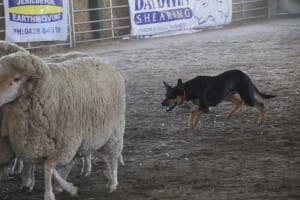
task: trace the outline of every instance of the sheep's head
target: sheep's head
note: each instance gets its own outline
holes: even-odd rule
[[[36,61],[34,61],[35,57],[26,53],[18,52],[5,56],[0,59],[0,106],[7,103],[11,102],[17,98],[20,95],[22,87],[27,80],[36,75],[36,69],[34,66]]]

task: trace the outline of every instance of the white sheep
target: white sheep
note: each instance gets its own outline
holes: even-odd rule
[[[123,146],[123,139],[125,123],[125,90],[123,78],[112,65],[102,63],[99,59],[88,57],[79,58],[56,64],[48,64],[39,58],[30,54],[22,52],[18,52],[0,58],[0,106],[2,106],[2,114],[1,133],[8,137],[10,146],[17,157],[27,162],[44,162],[45,188],[45,200],[55,200],[51,180],[53,175],[63,189],[73,195],[77,195],[77,188],[62,178],[55,168],[59,166],[69,165],[76,154],[80,155],[89,156],[91,152],[101,149],[102,156],[106,162],[109,181],[109,188],[110,192],[114,191],[118,184],[117,177],[118,161],[122,158],[121,153]]]
[[[25,167],[23,169],[23,161],[19,159],[15,158],[12,167],[5,165],[0,167],[0,180],[9,174],[21,174],[21,181],[22,179],[21,190],[28,188],[29,192],[33,190],[35,184],[34,169],[34,165],[30,163],[25,163]],[[54,55],[44,58],[48,62],[57,63],[76,58],[81,57],[87,57],[90,55],[79,52],[68,52],[70,53]],[[30,54],[27,50],[13,43],[5,41],[0,41],[0,56],[6,55],[17,52],[24,52]],[[81,157],[82,165],[81,176],[86,176],[90,175],[92,166],[91,163],[91,155]],[[63,173],[66,178],[71,169],[68,168],[68,170],[61,169]],[[57,190],[61,191],[61,188],[56,187]],[[6,148],[5,150],[10,148]]]

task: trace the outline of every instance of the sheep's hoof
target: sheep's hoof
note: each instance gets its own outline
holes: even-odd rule
[[[34,185],[32,185],[28,187],[28,192],[32,192],[34,187]]]
[[[55,200],[55,196],[53,192],[52,192],[48,194],[45,193],[44,200]]]
[[[80,192],[78,191],[76,195],[72,196],[74,195],[71,195],[71,199],[73,200],[77,200],[81,199],[80,196]]]
[[[110,176],[108,170],[104,170],[103,175],[104,173],[104,176],[108,179],[110,179]]]
[[[78,188],[75,186],[74,185],[70,191],[70,195],[73,197],[77,197],[78,195]]]
[[[88,171],[84,173],[83,176],[86,177],[90,175],[91,173],[91,171]]]
[[[27,184],[22,184],[19,191],[22,192],[32,192],[34,188],[34,184],[26,185]]]
[[[26,187],[24,187],[23,183],[20,187],[19,192],[25,192],[26,191]]]
[[[107,192],[111,193],[114,192],[117,188],[117,184],[114,184],[109,186],[109,191]]]
[[[63,192],[63,190],[60,186],[56,185],[55,187],[54,185],[54,192],[55,194],[59,194]]]

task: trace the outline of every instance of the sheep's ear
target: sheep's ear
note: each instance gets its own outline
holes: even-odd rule
[[[24,52],[20,53],[15,53],[8,56],[7,57],[6,62],[10,65],[12,69],[28,77],[31,77],[36,75],[36,69],[34,65],[34,57],[26,53],[22,53]]]
[[[166,88],[166,89],[173,88],[165,82],[163,80],[163,83]]]
[[[30,54],[29,53],[26,49],[25,49],[22,47],[10,42],[4,41],[0,41],[0,49],[1,55],[6,55],[11,54],[17,52],[22,52]]]
[[[178,79],[177,87],[180,89],[183,89],[184,88],[183,83],[181,79]]]

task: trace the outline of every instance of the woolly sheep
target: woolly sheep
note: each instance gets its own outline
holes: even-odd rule
[[[35,183],[34,169],[35,167],[33,164],[29,163],[25,163],[24,170],[22,171],[21,178],[22,182],[21,186],[21,190],[25,189],[23,188],[28,188],[28,191],[32,191],[34,187]],[[87,54],[86,54],[79,52],[68,52],[68,53],[49,56],[50,57],[42,58],[48,63],[60,63],[69,60],[81,57],[91,57]],[[91,173],[92,166],[91,159],[91,153],[90,155],[84,156],[80,156],[81,164],[82,166],[80,174],[82,176],[89,176]],[[68,176],[73,166],[74,162],[73,161],[72,165],[65,167],[60,168],[59,171],[60,175],[66,179]],[[56,185],[55,189],[57,193],[62,192],[62,188]],[[18,160],[17,165],[18,166],[23,163]],[[18,171],[20,171],[19,168]]]
[[[69,165],[76,154],[87,156],[92,152],[101,149],[102,156],[106,162],[109,181],[109,188],[110,192],[114,191],[118,186],[117,176],[118,162],[121,156],[125,123],[125,90],[123,78],[112,65],[104,64],[98,59],[89,57],[76,59],[56,64],[48,64],[39,58],[30,54],[22,52],[18,52],[0,58],[0,106],[2,106],[2,114],[1,133],[8,137],[10,146],[17,157],[27,162],[44,162],[45,189],[44,200],[55,200],[51,180],[53,176],[64,190],[73,195],[77,195],[77,188],[62,178],[55,168],[61,165]]]
[[[34,165],[30,163],[25,163],[25,168],[22,160],[16,158],[13,160],[13,164],[11,168],[7,165],[0,166],[0,180],[10,174],[21,174],[21,181],[22,179],[21,190],[28,188],[29,192],[33,190],[35,184],[34,169]],[[86,57],[90,55],[79,52],[71,52],[65,54],[53,55],[44,59],[48,62],[53,62],[57,63],[72,59],[79,57]],[[0,41],[0,56],[6,55],[17,52],[24,52],[30,54],[27,50],[13,43],[5,41]],[[91,172],[91,155],[81,157],[82,165],[81,176],[88,176]],[[1,152],[4,155],[5,150],[10,150],[9,147],[4,146]],[[71,169],[67,170],[62,170],[65,174],[66,177]],[[60,188],[56,187],[56,189],[60,191]],[[24,166],[24,171],[23,169]]]

